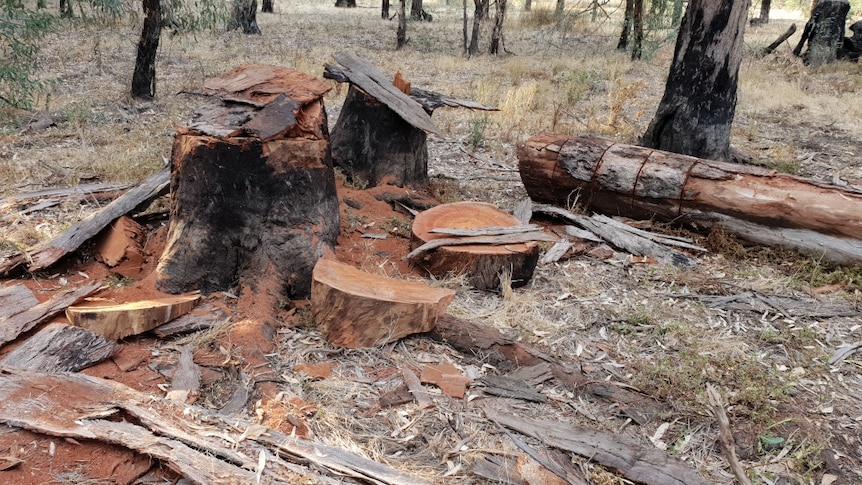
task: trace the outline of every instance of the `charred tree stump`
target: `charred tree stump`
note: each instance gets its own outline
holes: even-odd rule
[[[168,241],[157,268],[159,289],[172,293],[200,290],[205,293],[227,289],[238,283],[278,299],[306,297],[310,294],[312,269],[320,256],[333,247],[339,230],[339,212],[328,142],[329,138],[322,95],[330,89],[321,81],[292,70],[273,66],[246,65],[205,83],[205,93],[213,96],[213,104],[202,109],[192,124],[176,133],[173,147],[171,186],[172,202]]]
[[[501,245],[477,244],[440,247],[411,260],[416,264],[434,276],[466,275],[471,285],[479,289],[494,290],[500,288],[501,274],[505,273],[511,276],[511,287],[524,286],[531,278],[538,261],[538,242],[532,241]],[[435,207],[417,215],[412,226],[412,237],[417,246],[436,239],[448,237],[443,233],[432,232],[435,229],[443,228],[462,229],[474,229],[488,227],[520,226],[521,222],[515,217],[492,204],[477,202],[459,202]]]
[[[567,138],[563,136],[541,135],[530,138],[517,148],[520,175],[530,197],[535,200],[568,206],[575,200],[600,213],[644,219],[655,219],[692,225],[697,228],[720,228],[757,244],[785,246],[841,263],[857,264],[862,262],[862,191],[780,173],[762,168],[702,159],[594,138]]]
[[[847,15],[850,9],[849,0],[821,0],[815,5],[810,18],[806,24],[799,42],[794,50],[795,56],[801,56],[805,64],[815,67],[834,61],[838,58],[838,52],[844,38],[844,28]],[[802,50],[807,42],[808,47],[803,54]]]

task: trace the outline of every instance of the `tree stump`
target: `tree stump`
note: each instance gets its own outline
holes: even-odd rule
[[[329,88],[321,81],[293,70],[273,66],[247,65],[205,83],[205,93],[212,95],[213,103],[202,109],[188,128],[180,129],[175,136],[172,157],[171,191],[172,201],[167,245],[158,265],[158,289],[172,293],[200,290],[205,293],[227,289],[237,284],[247,286],[273,301],[306,297],[310,294],[312,269],[318,258],[333,247],[339,231],[339,212],[328,142],[328,132],[322,96]]]
[[[847,15],[850,9],[849,0],[821,0],[815,5],[810,18],[806,24],[799,42],[793,51],[795,55],[801,56],[805,64],[815,67],[834,61],[838,58],[838,52],[844,38],[844,29]],[[804,54],[802,51],[807,41],[808,46]]]
[[[390,278],[365,272],[330,259],[321,259],[315,267],[311,298],[314,321],[330,343],[334,345],[353,348],[381,345],[415,333],[427,332],[433,329],[438,318],[445,313],[446,308],[456,295],[452,290],[431,287],[423,283]]]
[[[511,274],[511,287],[523,286],[529,281],[537,264],[539,255],[537,242],[531,242],[502,245],[489,245],[483,244],[471,245],[443,246],[414,259],[416,264],[434,276],[458,275],[465,274],[470,284],[479,289],[494,290],[500,288],[500,277],[502,273]],[[415,217],[412,228],[412,237],[417,246],[439,238],[449,237],[445,234],[431,232],[437,228],[474,229],[485,227],[518,226],[522,223],[512,215],[492,204],[479,202],[459,202],[450,204],[444,204],[420,213]]]

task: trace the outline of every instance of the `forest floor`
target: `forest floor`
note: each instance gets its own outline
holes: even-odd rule
[[[518,176],[514,144],[542,132],[601,136],[632,144],[645,129],[661,95],[673,45],[655,32],[647,60],[634,62],[615,50],[619,10],[608,10],[611,20],[593,23],[576,2],[566,17],[552,18],[550,5],[535,2],[532,15],[513,8],[507,24],[507,56],[462,57],[460,6],[425,1],[435,21],[409,24],[407,49],[394,51],[395,25],[380,19],[378,5],[361,3],[356,10],[335,9],[330,2],[276,2],[276,14],[258,16],[264,35],[249,38],[235,32],[164,36],[157,67],[157,99],[147,103],[126,97],[139,26],[134,21],[99,27],[74,24],[46,41],[41,64],[55,81],[52,95],[38,114],[5,109],[0,149],[0,259],[53,236],[105,204],[86,197],[67,197],[55,206],[29,212],[13,198],[23,192],[88,183],[135,183],[163,167],[175,132],[194,110],[203,81],[247,61],[283,65],[320,77],[334,50],[356,52],[388,73],[401,72],[416,86],[501,107],[501,112],[481,114],[440,110],[433,117],[445,136],[429,139],[431,185],[422,188],[356,187],[337,177],[342,225],[335,256],[365,271],[427,282],[458,291],[448,313],[497,330],[616,389],[634,392],[651,405],[640,408],[551,379],[533,386],[546,400],[535,402],[489,395],[481,378],[513,371],[420,334],[374,349],[348,350],[330,346],[312,324],[307,301],[295,301],[276,309],[256,307],[247,287],[207,295],[204,302],[225,315],[224,323],[212,331],[161,340],[150,333],[123,339],[117,355],[82,372],[162,397],[184,346],[191,345],[203,375],[197,406],[220,409],[241,384],[240,369],[252,377],[253,390],[239,416],[361,455],[434,483],[491,483],[472,472],[482,461],[520,461],[522,483],[553,483],[547,475],[527,472],[529,460],[507,430],[484,413],[488,406],[564,425],[571,424],[613,433],[647,448],[665,450],[714,483],[735,483],[718,440],[719,429],[706,389],[713,384],[724,399],[741,464],[754,484],[862,484],[862,359],[855,351],[862,340],[862,270],[776,248],[757,247],[723,232],[700,233],[644,222],[651,230],[684,234],[710,250],[688,268],[655,265],[602,244],[580,243],[563,261],[539,265],[527,286],[495,292],[476,291],[458,277],[430,280],[401,260],[408,250],[410,217],[383,200],[382,193],[405,190],[437,201],[480,200],[511,210],[527,196]],[[773,22],[748,32],[732,143],[756,164],[802,176],[862,186],[862,66],[839,63],[812,71],[791,55],[787,44],[765,58],[755,53],[805,14],[776,11]],[[21,484],[176,483],[179,477],[163,463],[101,441],[52,437],[2,425],[0,429],[0,482]],[[120,277],[92,258],[90,244],[48,270],[0,280],[2,288],[22,282],[44,301],[62,289],[102,280],[99,298],[120,303],[156,296],[153,270],[164,243],[168,199],[161,198],[149,209],[147,263],[135,279]],[[464,398],[451,397],[432,384],[423,385],[434,405],[425,408],[413,401],[386,407],[382,400],[403,384],[403,369],[414,371],[449,363],[472,382]],[[624,475],[585,456],[567,453],[563,461],[589,484],[624,484]],[[325,100],[332,128],[347,89],[334,83]],[[545,440],[518,435],[528,447],[547,449]],[[0,349],[0,359],[33,333]],[[368,232],[387,234],[385,239],[361,237]],[[30,122],[47,118],[51,123],[40,127]]]

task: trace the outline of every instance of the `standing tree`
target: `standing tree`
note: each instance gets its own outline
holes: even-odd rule
[[[632,17],[632,25],[634,37],[634,40],[631,52],[631,60],[638,60],[642,58],[644,31],[644,7],[643,0],[633,0]]]
[[[262,0],[261,11],[263,13],[273,13],[274,9],[273,0]]]
[[[410,15],[412,20],[425,20],[431,22],[432,20],[432,15],[425,11],[423,7],[423,0],[412,0],[411,5],[411,13]]]
[[[761,5],[759,18],[758,20],[760,24],[764,24],[768,23],[769,19],[769,15],[771,7],[771,0],[761,0]]]
[[[736,108],[738,76],[742,55],[743,35],[749,4],[749,0],[691,0],[683,16],[664,93],[655,115],[642,139],[643,146],[714,160],[730,160],[730,131]]]
[[[399,4],[398,17],[397,37],[396,50],[399,50],[405,46],[407,42],[406,31],[406,0],[400,0]]]
[[[632,26],[633,14],[634,0],[624,0],[624,16],[621,34],[617,46],[617,50],[627,50],[628,46],[628,40]]]
[[[838,53],[844,38],[844,32],[846,17],[850,9],[849,0],[820,0],[814,7],[810,18],[806,24],[799,42],[793,51],[796,56],[802,56],[804,63],[815,67],[834,61],[838,58]],[[802,54],[802,49],[807,41],[808,49]]]
[[[144,21],[141,35],[139,40],[135,65],[131,86],[131,95],[136,98],[145,99],[153,99],[156,91],[155,80],[155,61],[159,43],[162,25],[162,12],[160,0],[143,0]]]
[[[241,28],[244,34],[251,35],[260,35],[261,31],[256,20],[257,0],[233,0],[233,13],[234,11],[233,22],[228,26],[232,29],[237,28]]]
[[[503,32],[506,9],[506,0],[496,0],[496,12],[494,25],[492,31],[489,50],[489,53],[496,56],[500,50],[506,51],[505,50],[503,39]]]
[[[382,0],[381,9],[381,18],[385,20],[389,19],[390,0]]]

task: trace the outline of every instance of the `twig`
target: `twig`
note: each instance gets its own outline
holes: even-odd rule
[[[740,485],[752,485],[736,456],[735,445],[730,425],[729,419],[725,411],[721,396],[715,388],[711,384],[707,384],[707,391],[710,403],[712,407],[719,425],[719,440],[724,450],[732,470],[737,480]]]

